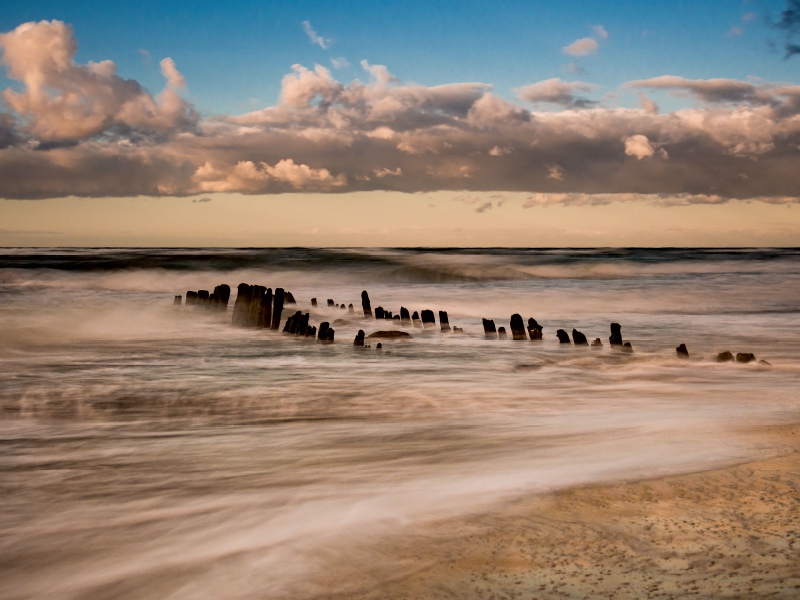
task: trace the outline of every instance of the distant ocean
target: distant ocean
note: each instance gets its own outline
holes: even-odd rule
[[[397,535],[433,519],[501,509],[503,502],[528,494],[574,485],[706,469],[771,453],[742,434],[747,427],[800,419],[800,249],[206,249],[0,249],[0,598],[301,598],[337,592],[333,565],[360,561],[369,568],[368,542]],[[312,326],[327,320],[336,330],[333,344],[230,324],[238,283],[291,290],[298,305],[285,307],[282,322],[296,310],[309,312]],[[355,333],[401,327],[360,315],[362,289],[368,291],[373,308],[445,311],[464,334],[406,327],[413,340],[383,341],[383,352],[353,347]],[[544,340],[485,339],[481,319],[490,318],[507,329],[514,312],[543,326]],[[173,305],[173,296],[224,284],[233,290],[227,313]],[[558,328],[603,340],[602,349],[557,343]],[[717,353],[751,352],[772,365],[717,363]],[[634,352],[624,353],[608,344],[610,322],[619,323]],[[325,306],[327,299],[354,305],[356,313]],[[689,359],[677,357],[675,347],[687,345]]]

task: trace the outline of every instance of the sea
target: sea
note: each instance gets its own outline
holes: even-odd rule
[[[778,453],[782,449],[751,435],[755,428],[798,421],[800,412],[800,249],[432,249],[424,248],[254,249],[4,248],[0,258],[0,599],[228,599],[341,597],[381,583],[363,573],[400,574],[377,548],[438,522],[497,512],[515,500],[566,488],[712,469]],[[239,283],[289,290],[298,304],[285,306],[282,322],[297,310],[308,312],[311,326],[328,321],[335,330],[334,343],[231,323]],[[438,327],[423,329],[363,316],[361,292],[367,290],[373,309],[435,311]],[[173,304],[174,296],[225,284],[233,289],[227,312]],[[512,340],[509,321],[513,313],[543,326],[543,340]],[[558,343],[557,329],[601,339],[602,348]],[[352,343],[358,332],[404,330],[412,337]],[[609,345],[610,323],[618,323],[633,352]],[[755,354],[751,363],[716,361],[723,351]],[[484,317],[510,331],[506,339],[484,335]],[[440,331],[438,310],[464,332]],[[675,352],[679,343],[687,345],[688,359]]]

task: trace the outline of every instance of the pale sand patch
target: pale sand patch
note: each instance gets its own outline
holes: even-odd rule
[[[360,585],[350,585],[347,594],[324,596],[371,599],[510,598],[674,598],[690,596],[705,598],[800,598],[800,425],[764,428],[752,433],[780,449],[782,456],[717,470],[614,485],[581,487],[515,502],[502,509],[466,519],[454,519],[430,525],[425,532],[405,536],[375,550],[372,568],[364,568]],[[330,589],[341,589],[342,581],[330,581]]]

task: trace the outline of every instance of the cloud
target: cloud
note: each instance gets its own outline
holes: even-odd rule
[[[398,78],[391,74],[384,65],[372,65],[366,60],[362,60],[360,63],[364,70],[370,73],[371,77],[375,79],[379,85],[384,85],[390,83],[398,82]]]
[[[167,80],[168,86],[179,89],[184,89],[186,86],[185,80],[181,73],[177,69],[172,58],[166,57],[160,63],[161,71],[163,75]]]
[[[493,205],[492,206],[492,202],[486,202],[481,204],[475,208],[475,212],[479,213],[483,213],[491,209]]]
[[[318,35],[311,25],[309,21],[302,21],[302,26],[304,31],[309,38],[312,44],[318,45],[323,49],[329,49],[330,47],[331,40],[324,39],[322,36]]]
[[[647,137],[643,135],[638,134],[629,137],[625,139],[625,155],[633,156],[640,160],[644,158],[653,156],[655,154],[655,150],[650,143]]]
[[[787,0],[785,9],[780,13],[780,17],[778,21],[774,26],[785,34],[785,58],[789,58],[796,54],[800,54],[800,45],[793,43],[793,39],[800,34],[800,0]]]
[[[376,169],[374,172],[376,177],[381,178],[389,176],[402,176],[402,171],[399,167],[393,170],[388,168]]]
[[[558,78],[553,78],[522,87],[515,90],[517,97],[528,102],[535,103],[542,102],[554,104],[569,108],[584,108],[597,103],[575,94],[578,92],[588,92],[597,86],[579,81],[565,82]]]
[[[142,58],[142,63],[145,65],[149,65],[152,61],[152,56],[150,52],[145,49],[138,49],[137,52]]]
[[[207,203],[212,201],[212,198],[208,197],[203,197],[201,198],[192,200],[193,203]]]
[[[2,94],[4,100],[24,121],[22,129],[40,143],[60,145],[74,143],[101,135],[119,137],[164,136],[194,129],[200,117],[172,88],[183,80],[170,59],[162,60],[162,68],[168,80],[168,87],[155,99],[135,81],[122,79],[116,73],[116,65],[108,60],[80,65],[74,62],[77,45],[70,27],[59,21],[42,21],[38,23],[25,23],[8,33],[0,34],[0,47],[7,77],[23,84],[23,91],[18,92],[8,88]]]
[[[345,68],[350,66],[349,61],[344,57],[338,57],[330,59],[332,65],[334,69],[340,69]]]
[[[602,39],[608,39],[609,35],[605,29],[602,25],[595,25],[591,27],[596,36]]]
[[[76,44],[70,28],[59,22],[28,23],[0,36],[5,74],[21,84],[2,93],[6,106],[0,109],[0,197],[26,199],[72,196],[200,196],[217,192],[264,194],[312,191],[330,193],[389,190],[411,193],[450,190],[473,208],[485,203],[482,193],[525,192],[534,202],[601,202],[611,198],[682,198],[681,202],[698,202],[700,198],[758,198],[765,202],[800,196],[797,166],[800,161],[800,86],[726,79],[694,80],[668,75],[624,84],[635,91],[660,90],[698,100],[693,106],[663,113],[643,94],[641,108],[605,107],[585,99],[591,84],[553,79],[520,88],[517,94],[530,106],[500,98],[484,82],[459,82],[431,87],[398,81],[385,66],[364,62],[370,81],[339,82],[326,67],[295,65],[283,79],[278,103],[239,116],[203,116],[178,94],[179,73],[165,66],[166,88],[155,98],[137,82],[120,78],[112,61],[75,63]]]
[[[562,51],[566,54],[574,56],[582,57],[596,52],[598,48],[598,43],[594,38],[586,37],[577,40],[563,48]]]
[[[559,181],[563,181],[564,177],[564,170],[558,165],[556,164],[546,165],[548,173],[547,178]]]

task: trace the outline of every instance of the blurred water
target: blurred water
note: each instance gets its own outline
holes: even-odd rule
[[[496,509],[504,499],[557,487],[706,468],[776,451],[740,434],[748,426],[796,419],[800,413],[800,251],[794,250],[200,250],[17,250],[0,253],[0,598],[302,598],[344,591],[358,582],[332,583],[334,565],[351,564],[356,574],[377,559],[365,550],[370,540],[398,535],[431,519]],[[446,310],[465,335],[413,329],[410,342],[385,342],[383,353],[352,348],[354,333],[395,327],[323,307],[311,311],[311,323],[337,320],[335,345],[231,326],[230,315],[171,305],[173,295],[226,283],[234,289],[239,282],[291,289],[302,310],[310,310],[310,297],[360,305],[360,290],[369,290],[373,307]],[[514,311],[545,326],[543,342],[484,339],[482,316],[506,326]],[[605,342],[603,350],[558,345],[555,330],[576,328]],[[717,364],[712,357],[723,350],[753,352],[774,366]],[[607,342],[610,321],[619,322],[635,353],[613,352]],[[692,358],[678,360],[674,347],[684,342]]]

